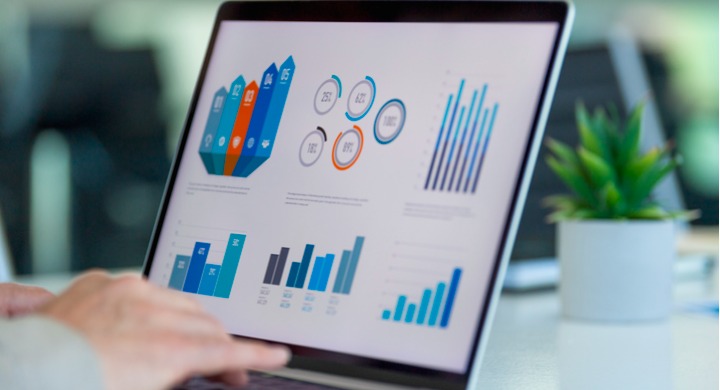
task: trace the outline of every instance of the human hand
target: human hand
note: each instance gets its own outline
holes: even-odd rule
[[[87,338],[100,357],[107,390],[121,389],[154,390],[170,387],[196,375],[215,376],[231,385],[244,385],[247,380],[246,369],[274,369],[286,364],[290,354],[285,347],[272,347],[261,343],[234,339],[227,334],[220,322],[205,312],[197,301],[180,293],[155,286],[135,276],[110,277],[101,272],[91,272],[79,278],[63,293],[40,309],[39,313],[53,318],[77,330]]]
[[[52,293],[42,288],[22,285],[13,283],[0,283],[0,317],[11,317],[31,313],[54,297]]]

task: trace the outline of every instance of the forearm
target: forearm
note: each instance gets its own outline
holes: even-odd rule
[[[100,361],[90,345],[82,336],[69,328],[47,317],[35,315],[12,319],[0,319],[0,387],[8,389],[36,389],[51,390],[55,389],[94,390],[102,389],[103,385]]]

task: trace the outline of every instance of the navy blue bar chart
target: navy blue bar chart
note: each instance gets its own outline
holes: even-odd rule
[[[228,238],[221,264],[211,264],[207,262],[211,247],[211,243],[196,241],[191,255],[178,254],[175,259],[168,286],[169,288],[189,293],[225,298],[229,298],[245,242],[246,236],[242,234],[231,233]]]
[[[429,167],[424,184],[424,190],[470,194],[474,194],[477,190],[480,175],[491,138],[499,106],[498,102],[492,103],[485,102],[489,84],[485,84],[479,89],[474,89],[471,94],[465,93],[465,79],[461,80],[456,93],[448,96],[444,111],[443,118],[440,124]]]
[[[452,273],[451,278],[449,282],[439,282],[434,288],[424,288],[419,302],[410,302],[407,295],[399,295],[394,308],[383,310],[381,318],[385,321],[397,322],[432,327],[447,328],[450,322],[453,308],[458,288],[462,274],[462,269],[456,267]]]
[[[329,291],[329,280],[333,268],[337,263],[337,272],[331,289],[332,293],[348,295],[350,294],[359,262],[365,237],[357,236],[352,249],[343,250],[339,262],[336,262],[336,254],[327,253],[314,256],[317,247],[313,244],[306,244],[299,261],[290,262],[288,275],[283,284],[282,279],[283,275],[288,265],[288,258],[291,254],[290,248],[282,247],[279,253],[270,254],[263,280],[263,284],[268,285],[283,286],[287,288],[306,289],[310,291],[325,292]]]

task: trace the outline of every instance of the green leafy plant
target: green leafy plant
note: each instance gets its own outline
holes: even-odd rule
[[[634,108],[623,126],[616,110],[599,108],[591,115],[581,102],[576,106],[576,117],[580,143],[576,149],[554,139],[548,140],[546,144],[551,153],[546,159],[547,164],[572,192],[571,194],[550,196],[543,201],[554,210],[548,218],[553,222],[570,219],[662,219],[691,217],[690,212],[668,212],[651,199],[652,190],[680,163],[680,157],[671,154],[672,144],[655,147],[644,153],[640,151],[641,121],[645,102],[641,102]]]

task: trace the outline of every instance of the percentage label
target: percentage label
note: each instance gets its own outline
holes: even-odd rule
[[[373,104],[375,98],[376,90],[375,81],[369,76],[364,77],[366,78],[355,84],[351,91],[348,99],[346,117],[352,121],[357,121],[363,118],[369,111]]]
[[[384,104],[379,111],[374,124],[374,135],[376,140],[381,144],[388,144],[395,140],[400,134],[404,126],[406,117],[406,110],[403,102],[398,99],[392,99]]]
[[[362,131],[359,126],[354,126],[351,128],[338,135],[333,146],[333,164],[337,170],[347,170],[355,164],[359,157],[362,150],[364,139]]]
[[[319,159],[323,151],[324,145],[327,139],[325,131],[320,127],[318,127],[306,136],[301,144],[299,152],[299,159],[301,164],[306,167],[309,167],[315,164]]]
[[[340,79],[336,75],[332,75],[329,79],[325,80],[319,87],[316,92],[314,99],[314,106],[315,112],[319,115],[325,115],[334,107],[337,101],[341,97],[342,91],[342,85]]]

